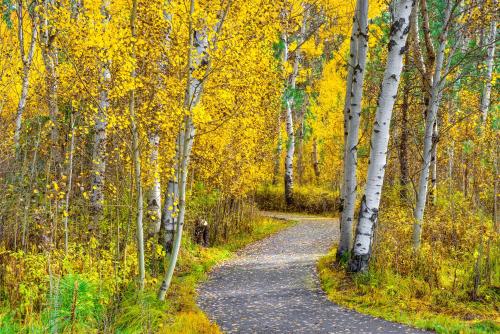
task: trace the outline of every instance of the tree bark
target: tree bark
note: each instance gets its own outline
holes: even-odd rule
[[[293,205],[293,160],[295,145],[295,141],[293,121],[292,98],[286,97],[286,108],[285,119],[287,138],[285,162],[285,173],[284,177],[285,197],[285,202],[287,206]],[[290,78],[290,87],[295,90],[295,84],[296,72],[298,72],[298,64],[297,57],[293,68],[293,72]],[[284,47],[283,63],[288,62],[288,39],[286,34],[283,35]]]
[[[161,225],[162,214],[161,209],[161,185],[159,171],[158,161],[160,138],[158,131],[155,131],[150,134],[149,139],[150,144],[151,148],[150,161],[150,165],[153,171],[153,184],[148,194],[147,205],[147,209],[148,215],[150,219],[150,228],[149,237],[153,237],[159,233]]]
[[[354,272],[367,271],[371,256],[374,231],[376,226],[385,172],[392,111],[397,95],[400,77],[403,65],[403,57],[407,47],[406,41],[409,30],[410,16],[413,5],[413,0],[394,0],[394,20],[391,27],[387,62],[380,93],[371,140],[370,157],[365,191],[361,203],[359,217],[352,254],[349,265],[349,269]]]
[[[293,126],[293,118],[292,103],[289,99],[286,102],[286,121],[287,143],[287,152],[285,160],[285,174],[284,178],[285,192],[285,201],[287,206],[291,206],[293,203],[293,159],[295,147],[295,138]]]
[[[435,205],[437,200],[437,153],[438,131],[438,116],[437,114],[434,122],[432,134],[432,140],[433,146],[431,156],[431,184],[429,194],[430,204]]]
[[[313,138],[312,147],[312,155],[313,167],[316,179],[316,181],[319,181],[320,175],[319,162],[317,145],[317,141],[316,137]]]
[[[294,121],[293,119],[294,95],[296,87],[296,81],[298,74],[300,62],[301,61],[300,46],[303,42],[306,34],[306,27],[308,12],[307,8],[304,11],[304,16],[297,43],[298,47],[295,51],[295,56],[292,73],[289,79],[289,90],[286,99],[286,116],[287,144],[287,154],[285,160],[285,174],[284,178],[285,188],[285,201],[287,206],[292,206],[294,201],[293,196],[293,164],[295,145]],[[284,64],[288,61],[289,54],[288,53],[288,42],[286,34],[284,34],[285,47],[284,58]]]
[[[483,89],[481,103],[481,111],[483,125],[486,121],[490,104],[491,91],[492,87],[492,77],[494,64],[496,41],[496,21],[493,17],[490,27],[490,32],[489,37],[487,43],[488,43],[486,64],[487,70],[484,88]],[[497,3],[497,1],[494,2]]]
[[[70,142],[68,168],[68,175],[67,188],[65,197],[65,201],[64,222],[64,239],[65,255],[68,251],[69,235],[69,229],[68,222],[69,218],[70,198],[72,186],[73,170],[73,162],[75,142],[75,121],[74,116],[75,115],[71,114],[71,130],[70,135],[71,137]]]
[[[194,30],[193,27],[192,17],[194,12],[194,0],[190,1],[190,15],[188,32],[190,32],[188,52],[187,72],[188,74],[184,106],[188,113],[184,118],[183,127],[180,132],[180,138],[179,157],[180,157],[178,174],[179,178],[179,214],[177,219],[176,230],[171,255],[166,273],[159,290],[158,295],[159,300],[163,301],[170,286],[180,249],[182,236],[186,206],[186,188],[188,173],[188,169],[191,152],[195,137],[196,132],[192,117],[192,110],[199,104],[203,91],[203,80],[193,76],[193,72],[195,68],[206,67],[207,74],[210,68],[208,50],[208,38],[206,28],[202,30]],[[216,37],[214,37],[214,47],[216,44],[216,39],[228,12],[231,1],[228,1],[227,5],[216,27]],[[193,46],[196,53],[196,58],[191,55]]]
[[[110,72],[106,65],[103,69],[102,77],[103,77],[101,90],[99,96],[99,105],[97,114],[95,118],[94,128],[92,160],[93,166],[92,171],[91,186],[92,188],[90,200],[90,208],[93,221],[93,225],[90,229],[97,229],[103,213],[104,189],[106,166],[106,153],[107,131],[107,110],[109,106],[109,103],[107,87],[111,78]]]
[[[172,253],[166,273],[161,285],[158,295],[159,300],[163,301],[170,286],[180,249],[186,206],[185,199],[186,201],[186,188],[188,169],[190,154],[194,140],[195,133],[195,129],[190,116],[186,116],[184,128],[184,139],[182,143],[183,147],[183,152],[180,165],[180,172],[179,203],[179,214],[177,222],[177,230],[175,234]]]
[[[178,182],[171,180],[168,183],[167,190],[165,196],[165,202],[163,212],[161,219],[163,230],[162,241],[164,249],[167,254],[171,254],[172,248],[175,232],[176,220],[175,216],[178,212],[177,204],[174,204],[178,202]]]
[[[130,90],[129,108],[132,138],[133,161],[137,200],[136,227],[137,249],[139,277],[138,280],[140,292],[144,289],[145,271],[144,239],[143,220],[143,207],[144,209],[142,183],[141,158],[139,148],[139,132],[136,121],[135,98],[135,87]],[[130,21],[131,29],[131,34],[134,39],[136,38],[136,28],[137,6],[137,0],[132,0],[132,8]],[[132,79],[135,80],[136,74],[136,69],[134,68],[131,74]],[[135,46],[133,43],[132,48],[132,58],[135,59]]]
[[[280,166],[281,160],[282,146],[281,125],[281,112],[278,116],[277,129],[278,136],[277,143],[275,159],[273,174],[272,185],[276,185],[278,181],[278,177],[280,173]]]
[[[29,77],[35,51],[38,31],[36,20],[37,20],[36,11],[33,15],[32,21],[32,33],[29,45],[28,54],[26,54],[24,44],[25,44],[23,23],[24,21],[23,2],[20,0],[17,5],[18,27],[18,37],[20,50],[20,54],[23,65],[22,67],[22,71],[21,94],[18,103],[15,122],[14,143],[14,148],[16,153],[16,157],[19,158],[20,154],[20,140],[22,123],[22,119],[26,105],[28,95],[29,83]]]
[[[343,113],[344,145],[344,151],[343,158],[344,164],[347,159],[347,140],[349,129],[349,112],[351,104],[352,89],[353,77],[354,69],[357,58],[358,51],[357,50],[358,45],[357,40],[356,31],[355,27],[354,22],[351,34],[350,41],[350,46],[349,57],[347,65],[346,91],[344,103]],[[345,169],[343,169],[342,179],[342,183],[340,191],[340,206],[341,222],[344,209],[345,195],[345,190],[346,176]],[[356,20],[356,16],[359,10],[357,6],[358,4],[357,0],[355,11],[354,20]]]
[[[51,34],[47,17],[50,11],[54,10],[54,2],[51,0],[44,0],[43,5],[45,13],[41,26],[42,35],[43,39],[41,48],[43,60],[46,72],[47,100],[51,125],[51,140],[50,157],[56,173],[60,170],[61,153],[58,147],[59,137],[58,124],[58,120],[57,120],[59,112],[58,105],[58,95],[57,91],[58,87],[57,67],[58,61],[58,55],[53,42],[55,35]]]
[[[352,226],[356,201],[357,187],[356,171],[357,167],[357,151],[360,119],[362,107],[362,97],[364,76],[368,44],[368,0],[358,0],[355,14],[353,22],[353,34],[356,45],[355,50],[357,51],[355,55],[351,86],[350,103],[347,110],[348,120],[347,142],[345,146],[344,173],[344,199],[341,223],[340,226],[340,237],[339,246],[337,250],[337,259],[342,258],[352,247]]]
[[[297,136],[298,140],[297,151],[297,176],[298,184],[301,185],[303,184],[304,168],[303,160],[304,138],[304,116],[305,112],[302,110],[301,114],[299,117],[299,126]],[[304,105],[301,107],[303,108],[306,106]]]
[[[409,96],[410,98],[410,84],[409,73],[404,73],[403,80],[404,80],[403,97],[401,108],[400,137],[398,150],[399,150],[400,178],[400,198],[405,202],[409,200],[408,193],[408,186],[410,182],[408,159],[408,141],[410,132],[408,126]],[[409,63],[407,54],[405,57],[405,69],[407,72]]]
[[[102,62],[100,83],[99,102],[97,114],[95,118],[92,158],[92,170],[91,187],[90,208],[93,224],[88,230],[92,231],[99,228],[99,223],[102,217],[104,200],[104,189],[106,166],[107,123],[107,112],[110,104],[108,94],[109,87],[111,80],[111,74],[108,63],[106,61]],[[102,3],[102,11],[104,26],[106,26],[110,19],[108,8],[109,3],[105,0]]]

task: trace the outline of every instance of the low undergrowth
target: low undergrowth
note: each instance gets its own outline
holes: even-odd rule
[[[439,333],[500,333],[499,305],[500,299],[500,278],[498,236],[494,231],[494,226],[491,219],[472,209],[460,195],[447,199],[443,196],[438,202],[427,211],[422,238],[422,247],[417,255],[412,248],[412,222],[411,209],[399,204],[396,193],[388,195],[391,199],[390,205],[382,207],[374,247],[374,251],[368,273],[352,274],[346,272],[347,263],[335,263],[335,249],[319,261],[318,268],[322,286],[332,301],[360,312],[421,328],[433,330]]]
[[[290,226],[291,223],[259,217],[250,223],[248,229],[232,236],[227,242],[206,248],[193,243],[189,237],[184,238],[178,265],[171,288],[165,302],[157,301],[156,294],[162,275],[157,277],[147,276],[145,291],[138,294],[135,282],[135,249],[131,244],[124,252],[129,258],[118,272],[113,269],[112,255],[115,250],[112,246],[109,251],[99,250],[99,257],[89,251],[99,248],[95,245],[88,249],[72,246],[68,255],[45,252],[34,255],[13,253],[0,250],[0,255],[5,266],[0,278],[4,282],[15,282],[15,286],[4,287],[0,292],[0,334],[23,333],[196,333],[207,334],[219,333],[217,326],[211,323],[205,315],[196,305],[196,286],[207,277],[207,274],[213,266],[232,256],[234,251],[250,243]],[[155,262],[149,259],[149,265]]]
[[[294,186],[294,203],[290,206],[286,205],[284,197],[284,185],[273,185],[267,184],[258,188],[255,194],[255,200],[260,209],[272,211],[283,211],[316,214],[321,214],[334,213],[338,211],[340,205],[338,192],[314,186]]]
[[[372,271],[354,276],[347,273],[344,267],[335,264],[335,248],[329,254],[320,259],[318,267],[322,288],[326,291],[330,300],[338,304],[363,313],[424,329],[433,330],[439,333],[454,333],[458,334],[473,333],[496,333],[500,331],[498,323],[498,312],[491,303],[464,301],[457,301],[451,295],[448,300],[442,300],[448,305],[441,305],[435,299],[444,298],[447,293],[443,291],[431,292],[424,296],[420,295],[425,283],[415,277],[404,277],[388,272],[382,274]]]

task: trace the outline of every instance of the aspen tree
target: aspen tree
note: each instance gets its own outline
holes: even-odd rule
[[[30,16],[31,20],[31,38],[29,44],[28,51],[26,54],[25,45],[25,33],[24,20],[27,10],[24,9],[23,0],[19,0],[17,3],[16,11],[18,22],[18,38],[20,55],[22,63],[22,74],[21,93],[18,102],[17,111],[15,120],[14,147],[16,154],[19,158],[20,150],[20,140],[22,124],[22,120],[27,101],[30,81],[30,73],[35,52],[38,33],[37,24],[38,26],[38,16],[35,10]]]
[[[493,17],[490,24],[490,30],[489,35],[487,41],[487,50],[486,69],[487,67],[485,82],[482,93],[481,105],[480,108],[481,108],[482,122],[485,123],[487,119],[488,112],[490,105],[490,101],[492,85],[492,80],[494,64],[496,44],[497,28],[497,22],[495,18],[495,13],[492,13]],[[498,1],[494,1],[495,6]]]
[[[432,88],[430,96],[429,105],[426,114],[425,131],[422,168],[419,181],[417,196],[417,200],[414,215],[415,220],[413,228],[413,245],[415,250],[419,250],[423,219],[428,188],[428,181],[430,170],[433,150],[435,144],[433,141],[437,115],[441,96],[442,82],[442,71],[444,62],[446,43],[447,45],[447,36],[451,18],[453,4],[452,0],[448,0],[445,12],[444,26],[439,38],[439,45],[436,57],[434,73],[432,81]]]
[[[56,3],[52,0],[43,0],[42,3],[44,13],[44,17],[41,20],[40,28],[42,40],[41,51],[46,73],[46,79],[47,101],[49,111],[49,115],[51,123],[51,149],[50,147],[51,162],[54,166],[56,172],[59,170],[60,152],[57,146],[59,145],[58,116],[59,112],[58,99],[58,82],[59,80],[57,75],[58,55],[57,49],[55,48],[54,41],[56,32],[56,28],[49,21],[49,17],[53,11],[57,10]]]
[[[352,223],[354,219],[354,214],[356,199],[357,182],[356,178],[358,137],[362,103],[362,94],[368,44],[368,0],[357,0],[356,9],[353,21],[352,36],[355,44],[354,49],[349,52],[354,56],[351,83],[347,84],[347,90],[350,90],[350,95],[345,97],[349,102],[345,111],[347,116],[347,134],[345,146],[344,161],[344,178],[343,193],[344,195],[342,217],[340,228],[341,231],[339,245],[337,252],[337,258],[339,259],[352,248]]]
[[[359,220],[356,231],[353,249],[349,265],[349,269],[354,272],[367,271],[372,251],[372,244],[377,221],[386,165],[391,116],[396,97],[403,65],[403,58],[407,48],[406,41],[409,30],[410,16],[414,2],[410,0],[394,0],[393,5],[393,21],[390,31],[387,61],[377,107],[374,125],[371,137],[370,156],[367,179],[364,194],[361,203],[359,215]]]
[[[131,89],[129,99],[129,108],[132,138],[132,150],[134,170],[137,201],[136,226],[136,232],[138,256],[139,282],[139,287],[141,291],[144,289],[145,271],[144,237],[143,224],[143,194],[141,174],[141,161],[139,147],[139,137],[136,119],[135,94],[135,87]],[[137,7],[137,0],[132,0],[132,6],[130,22],[131,35],[133,40],[132,43],[132,60],[135,60],[135,40],[137,36],[136,29]],[[132,71],[131,75],[134,86],[135,84],[136,71],[135,67]]]
[[[107,126],[108,108],[110,107],[109,94],[108,90],[111,80],[111,73],[109,68],[109,64],[107,60],[103,60],[101,63],[99,86],[99,94],[98,109],[95,117],[92,153],[92,167],[91,190],[90,204],[93,221],[93,225],[90,230],[98,229],[103,212],[104,198],[104,189],[106,166]],[[103,0],[101,5],[102,21],[102,27],[104,33],[111,19],[109,11],[109,0]]]

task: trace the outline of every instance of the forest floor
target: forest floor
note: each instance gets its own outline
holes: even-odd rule
[[[326,254],[338,237],[339,231],[337,219],[304,215],[264,212],[265,215],[275,218],[298,221],[296,225],[248,246],[239,252],[238,256],[220,265],[211,272],[209,280],[200,286],[199,291],[198,304],[225,333],[414,333],[423,333],[423,331],[356,312],[330,302],[320,286],[316,269],[316,262],[322,255]]]

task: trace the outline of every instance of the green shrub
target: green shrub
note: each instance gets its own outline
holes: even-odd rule
[[[48,297],[50,305],[49,309],[45,311],[42,317],[50,332],[83,332],[97,327],[104,313],[104,308],[101,302],[101,294],[98,290],[97,286],[87,279],[78,274],[70,274],[62,278],[56,286],[53,296]]]

